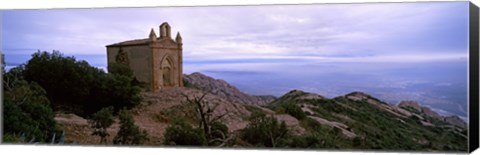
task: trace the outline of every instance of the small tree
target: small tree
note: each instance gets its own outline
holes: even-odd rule
[[[100,136],[101,138],[100,143],[105,144],[107,143],[106,139],[109,135],[107,131],[107,127],[108,129],[113,123],[114,122],[113,117],[113,107],[106,107],[108,108],[104,108],[97,112],[92,115],[92,119],[90,120],[89,121],[91,127],[94,128],[92,135]]]
[[[144,130],[141,131],[139,127],[135,125],[133,118],[130,114],[126,109],[122,109],[119,114],[120,124],[121,124],[120,129],[115,137],[113,141],[114,144],[129,145],[137,145],[142,144],[147,141],[148,141],[148,135],[146,131]]]
[[[187,101],[187,104],[195,105],[196,115],[199,120],[199,128],[202,128],[204,134],[209,146],[217,146],[221,147],[226,145],[234,136],[228,136],[228,127],[224,124],[219,121],[228,113],[221,114],[214,117],[214,112],[218,105],[212,107],[204,98],[207,94],[205,93],[199,97],[195,97],[191,98],[185,95],[184,95]]]

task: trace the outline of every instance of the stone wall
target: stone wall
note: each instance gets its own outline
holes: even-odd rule
[[[128,56],[129,66],[133,71],[133,73],[137,80],[149,84],[151,84],[152,80],[152,57],[151,52],[152,50],[150,46],[146,45],[140,45],[136,46],[126,46],[122,47],[122,50],[127,53]],[[107,50],[108,63],[115,63],[116,61],[116,57],[120,49],[120,47],[109,47]]]
[[[179,65],[179,53],[177,44],[171,40],[166,39],[161,41],[156,42],[152,45],[153,49],[153,63],[154,61],[153,68],[153,86],[154,86],[153,90],[157,90],[163,87],[175,87],[182,86],[183,81],[178,77],[184,75],[180,71],[181,65]],[[170,74],[169,79],[170,77],[171,84],[165,83],[166,79],[164,79],[165,68],[162,64],[168,63],[171,68]]]

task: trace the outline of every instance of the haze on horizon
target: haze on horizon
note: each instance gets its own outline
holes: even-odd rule
[[[419,3],[371,3],[349,4],[293,5],[188,7],[130,8],[30,10],[2,10],[1,48],[8,66],[14,66],[25,62],[37,50],[47,51],[58,50],[66,55],[73,55],[80,59],[84,59],[94,66],[106,68],[106,45],[128,40],[147,38],[152,27],[158,35],[158,26],[166,20],[172,27],[172,33],[181,32],[184,44],[184,73],[201,72],[211,76],[225,80],[250,94],[279,96],[293,89],[300,89],[329,97],[333,97],[356,91],[361,91],[369,93],[392,104],[396,104],[401,100],[415,100],[444,114],[457,114],[465,119],[467,113],[468,11],[468,2],[423,2]]]

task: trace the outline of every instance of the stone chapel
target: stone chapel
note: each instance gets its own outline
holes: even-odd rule
[[[166,21],[160,25],[159,36],[158,38],[153,28],[151,31],[148,38],[144,39],[131,40],[113,44],[106,46],[107,50],[107,59],[108,63],[123,63],[131,68],[136,79],[141,82],[145,83],[150,86],[152,91],[157,91],[164,88],[173,87],[182,87],[183,83],[182,74],[183,76],[182,39],[178,31],[174,41],[171,37],[171,27]]]

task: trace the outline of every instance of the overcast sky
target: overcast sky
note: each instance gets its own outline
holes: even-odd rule
[[[337,61],[341,62],[360,61],[374,62],[378,61],[399,62],[424,61],[442,61],[467,57],[468,17],[468,2],[445,2],[441,3],[399,3],[353,4],[293,5],[266,6],[183,7],[99,9],[27,10],[3,11],[2,34],[3,51],[7,53],[27,53],[37,49],[50,51],[54,49],[67,54],[98,54],[105,55],[105,45],[132,39],[147,38],[152,27],[158,35],[158,26],[163,22],[168,21],[172,28],[172,35],[180,31],[184,41],[184,53],[186,61],[215,60],[261,59],[276,60],[298,60]]]

